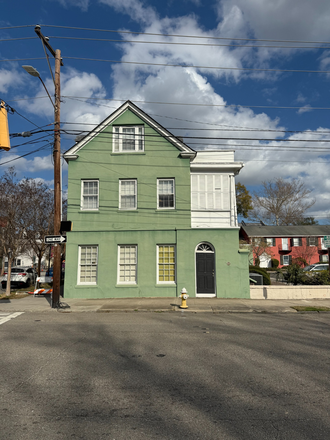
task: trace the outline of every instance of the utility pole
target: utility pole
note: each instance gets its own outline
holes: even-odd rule
[[[46,37],[41,33],[39,24],[35,28],[35,32],[41,40],[44,48],[48,49],[55,59],[55,76],[54,80],[55,92],[54,119],[54,147],[53,151],[54,165],[54,235],[60,235],[61,213],[61,206],[62,202],[61,198],[61,150],[60,127],[60,66],[63,65],[61,58],[61,52],[57,49],[55,52],[48,42],[48,37]],[[58,308],[60,301],[61,266],[61,244],[54,244],[53,277],[53,286],[51,306],[53,308]],[[48,62],[48,56],[45,49],[46,56]]]

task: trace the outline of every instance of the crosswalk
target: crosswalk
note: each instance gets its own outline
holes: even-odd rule
[[[0,313],[0,325],[1,325],[15,318],[24,313],[24,312],[7,313],[1,312]]]

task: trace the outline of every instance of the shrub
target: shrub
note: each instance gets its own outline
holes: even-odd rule
[[[308,274],[304,273],[301,280],[301,284],[308,285],[330,285],[330,279],[329,272],[327,271],[322,271],[318,272],[314,272],[313,274]]]
[[[267,272],[266,269],[255,266],[249,266],[249,272],[257,273],[262,275],[263,277],[263,284],[266,285],[270,285],[271,283],[270,276]]]
[[[271,261],[271,267],[277,269],[279,265],[279,260],[278,260],[274,258],[272,258]]]
[[[284,279],[288,282],[286,283],[291,283],[294,285],[300,284],[302,282],[302,278],[304,274],[303,270],[299,264],[295,263],[286,267],[286,273],[283,273]]]

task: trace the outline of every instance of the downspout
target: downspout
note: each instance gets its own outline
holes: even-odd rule
[[[176,256],[176,260],[177,258],[178,251],[177,240],[177,230],[175,227],[175,242]],[[178,283],[177,270],[178,262],[176,265],[176,297],[178,297]]]

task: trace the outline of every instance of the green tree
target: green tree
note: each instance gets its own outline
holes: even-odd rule
[[[236,193],[237,213],[238,215],[242,215],[244,218],[248,218],[249,211],[253,209],[252,204],[252,198],[245,186],[239,182],[237,182],[235,188],[236,186]]]
[[[301,219],[296,221],[295,224],[296,225],[317,225],[319,224],[317,220],[313,217],[304,217],[306,218],[301,218]]]

